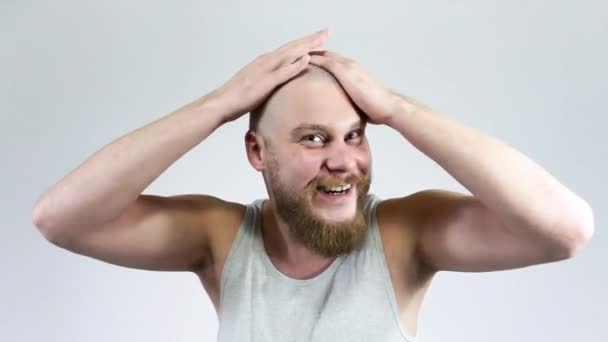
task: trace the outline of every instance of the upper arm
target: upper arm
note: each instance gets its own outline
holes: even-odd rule
[[[229,218],[240,205],[205,195],[180,195],[168,197],[142,194],[134,201],[117,217],[103,224],[92,227],[85,227],[70,236],[59,237],[53,242],[68,250],[113,264],[139,269],[173,271],[194,271],[212,262],[212,249],[211,243],[213,231],[221,230],[223,224],[230,221]]]
[[[508,228],[474,196],[443,190],[425,190],[403,198],[403,205],[414,219],[413,223],[416,227],[416,252],[420,261],[433,272],[444,271],[479,272],[513,269],[557,260],[555,251],[543,246],[547,245],[522,234],[518,234]]]

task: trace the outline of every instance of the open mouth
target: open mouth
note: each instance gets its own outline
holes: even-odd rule
[[[349,193],[352,187],[352,184],[346,184],[344,185],[327,187],[329,186],[321,186],[317,187],[317,191],[318,191],[324,194],[332,196],[340,196],[345,195]]]

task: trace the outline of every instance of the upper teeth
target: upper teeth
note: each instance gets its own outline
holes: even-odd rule
[[[351,184],[346,184],[346,185],[331,187],[323,187],[324,190],[329,191],[333,191],[338,192],[348,190],[351,186]]]

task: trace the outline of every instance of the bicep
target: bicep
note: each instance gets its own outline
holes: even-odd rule
[[[214,197],[201,195],[182,195],[167,197],[152,195],[141,195],[117,217],[103,224],[93,227],[87,227],[61,243],[61,247],[76,253],[117,265],[138,269],[172,271],[191,271],[207,261],[210,256],[210,227],[219,222],[224,202]]]
[[[507,227],[474,196],[443,190],[426,190],[413,195],[411,200],[417,209],[419,231],[417,243],[417,250],[420,258],[428,268],[437,271],[482,272],[519,268],[551,261],[550,251],[541,244],[521,234],[517,234]]]

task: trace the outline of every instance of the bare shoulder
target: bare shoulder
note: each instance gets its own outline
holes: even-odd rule
[[[198,276],[217,313],[219,313],[221,276],[224,266],[226,260],[239,228],[246,214],[246,205],[238,203],[205,196],[197,199],[201,206],[214,211],[211,222],[208,225],[209,255],[207,260],[203,260],[192,270],[194,274]],[[204,205],[210,201],[214,203],[212,206]],[[201,217],[206,216],[201,212]]]
[[[209,239],[210,259],[200,263],[199,267],[194,270],[198,272],[202,271],[201,268],[206,268],[213,265],[222,264],[226,257],[246,212],[246,205],[236,202],[225,200],[214,196],[204,195],[190,195],[192,200],[196,203],[199,209],[200,218],[207,220],[206,225]]]
[[[402,197],[385,199],[379,202],[376,208],[376,217],[383,247],[384,253],[392,284],[399,313],[399,318],[403,327],[412,334],[416,334],[419,312],[424,298],[433,278],[434,273],[422,260],[418,250],[421,228],[419,224],[420,209],[426,205],[421,204],[416,194],[411,194]]]
[[[413,193],[402,197],[390,198],[384,199],[378,203],[376,211],[376,216],[384,250],[387,261],[392,272],[398,277],[412,281],[420,281],[425,280],[430,276],[426,273],[417,250],[421,227],[420,222],[421,216],[424,215],[425,207],[429,205],[420,200],[420,193]]]
[[[390,230],[390,234],[405,235],[401,237],[411,242],[415,242],[420,236],[421,229],[428,218],[433,216],[445,206],[441,199],[449,195],[453,197],[458,193],[435,189],[422,190],[400,197],[384,199],[377,205],[377,213],[379,224],[382,220],[385,230]]]
[[[413,198],[416,194],[411,194],[406,196],[400,197],[383,199],[377,204],[376,215],[379,227],[382,233],[386,234],[398,239],[403,243],[409,244],[414,242],[416,237],[416,216],[418,203]]]

